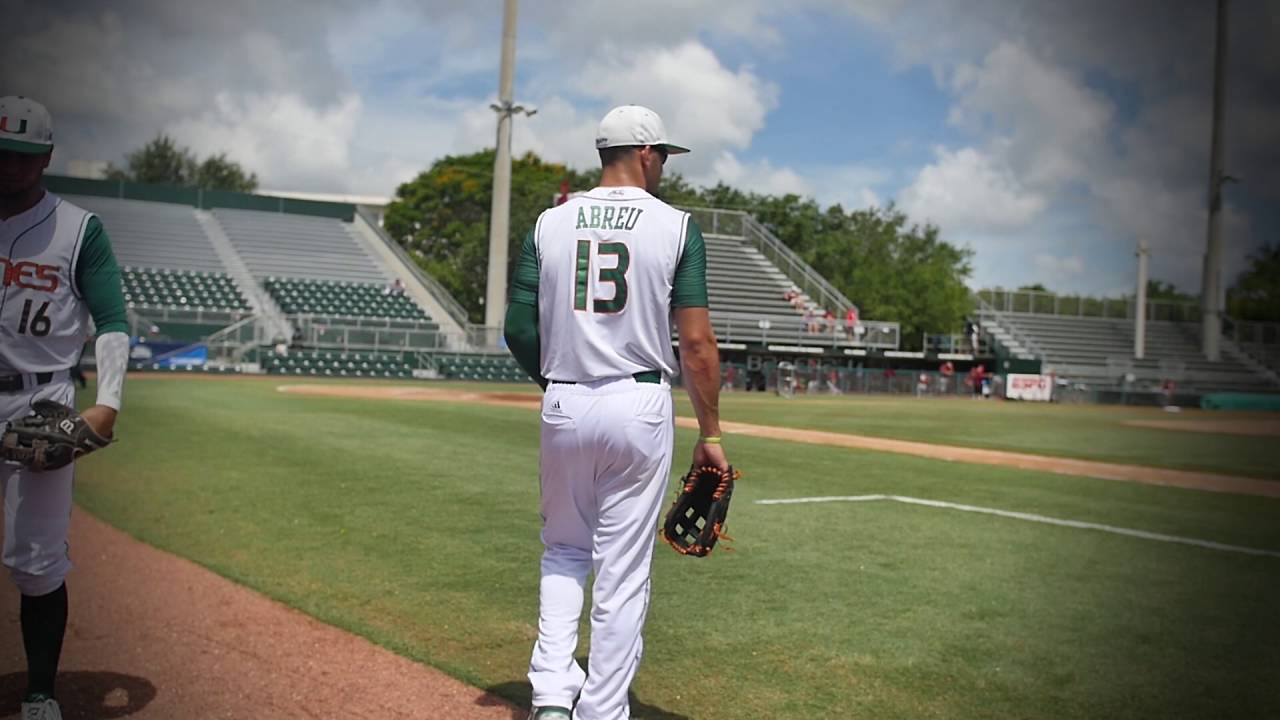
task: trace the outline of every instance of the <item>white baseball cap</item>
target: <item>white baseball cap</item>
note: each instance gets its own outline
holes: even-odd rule
[[[45,154],[51,152],[53,148],[52,122],[50,115],[44,106],[32,99],[20,96],[0,97],[0,149],[28,154]]]
[[[658,114],[648,108],[637,105],[623,105],[614,108],[605,115],[599,126],[596,139],[596,149],[623,146],[662,146],[670,155],[690,152],[688,148],[672,144],[669,140],[662,120]]]

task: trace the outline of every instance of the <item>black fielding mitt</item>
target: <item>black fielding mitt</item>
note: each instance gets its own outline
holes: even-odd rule
[[[680,554],[702,557],[710,554],[719,539],[733,540],[723,532],[735,481],[742,475],[731,467],[724,470],[711,466],[691,467],[665,519],[662,532],[664,540]]]
[[[48,400],[39,400],[32,405],[33,413],[4,426],[0,439],[0,459],[24,465],[35,471],[47,471],[61,468],[90,452],[105,447],[112,441],[96,433],[73,408]]]

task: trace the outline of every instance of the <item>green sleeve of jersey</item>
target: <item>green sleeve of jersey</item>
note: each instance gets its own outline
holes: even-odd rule
[[[525,372],[545,390],[548,381],[541,375],[540,356],[540,339],[538,325],[538,306],[513,301],[508,307],[505,319],[504,337],[512,354]]]
[[[538,323],[538,296],[539,270],[533,231],[526,235],[513,277],[509,293],[509,301],[504,324],[504,337],[512,354],[525,372],[545,390],[548,381],[541,375],[540,338]]]
[[[531,305],[536,308],[539,283],[539,272],[537,252],[534,239],[534,231],[530,231],[525,237],[512,280],[508,299],[509,303]]]
[[[99,335],[111,332],[128,332],[128,328],[121,274],[108,237],[99,219],[95,216],[89,220],[77,261],[75,283],[77,291],[88,307]]]
[[[694,219],[690,216],[684,243],[684,248],[675,272],[672,294],[672,307],[709,307],[706,278],[706,259],[705,244],[699,227]]]

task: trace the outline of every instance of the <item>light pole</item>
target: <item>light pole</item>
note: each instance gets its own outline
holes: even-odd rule
[[[498,115],[489,239],[489,259],[485,305],[485,344],[490,347],[496,346],[505,306],[508,254],[511,172],[511,131],[512,115],[522,113],[529,117],[537,111],[512,104],[517,0],[505,0],[500,73],[499,102],[490,106]]]
[[[1135,316],[1134,358],[1138,360],[1144,359],[1145,353],[1145,340],[1147,305],[1148,261],[1149,249],[1144,239],[1139,239],[1137,252],[1138,262],[1138,271]]]
[[[1215,51],[1209,195],[1208,238],[1203,270],[1201,293],[1202,323],[1202,350],[1207,360],[1218,361],[1222,317],[1221,264],[1222,245],[1221,230],[1222,186],[1227,180],[1223,173],[1222,158],[1223,99],[1225,88],[1225,67],[1227,48],[1227,0],[1217,0],[1216,44]]]

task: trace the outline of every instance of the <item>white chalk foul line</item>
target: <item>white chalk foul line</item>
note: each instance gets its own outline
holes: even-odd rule
[[[1233,552],[1257,556],[1280,557],[1280,551],[1262,549],[1232,545],[1205,540],[1164,534],[1089,522],[1055,518],[1034,514],[974,506],[934,500],[892,495],[874,494],[855,496],[831,496],[756,500],[755,504],[770,505],[845,502],[889,501],[992,515],[1059,526],[1093,530],[1157,541],[1188,545],[1226,552]]]

